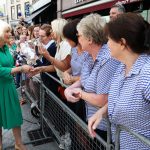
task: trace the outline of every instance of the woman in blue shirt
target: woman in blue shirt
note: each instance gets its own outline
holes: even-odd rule
[[[144,21],[144,19],[139,15],[131,13],[127,13],[121,15],[113,21],[109,22],[106,26],[106,32],[108,36],[108,44],[111,50],[111,56],[122,62],[115,75],[112,81],[111,87],[109,92],[108,103],[108,115],[111,122],[112,138],[113,142],[115,142],[115,132],[117,125],[122,125],[144,136],[150,140],[150,54],[149,56],[150,50],[150,39],[149,41],[150,33],[150,26],[148,22]],[[120,136],[120,150],[136,150],[134,149],[143,150],[148,150],[149,148],[134,137],[125,131],[121,131]],[[100,109],[89,121],[89,128],[91,135],[97,124],[101,120],[97,118],[104,116],[107,112],[107,107],[105,106],[102,112]]]
[[[68,101],[75,102],[80,101],[78,100],[83,99],[85,101],[86,105],[86,121],[91,116],[101,107],[107,103],[107,98],[110,85],[111,79],[115,71],[118,66],[119,62],[115,60],[110,57],[110,52],[108,48],[107,44],[105,44],[105,38],[103,30],[103,26],[105,25],[105,20],[104,20],[97,14],[91,14],[82,19],[78,25],[77,24],[78,38],[79,42],[81,45],[82,49],[87,50],[88,54],[82,68],[80,81],[76,81],[76,82],[65,90],[65,94]],[[99,126],[97,131],[100,135],[102,137],[106,140],[107,134],[106,121],[104,120]]]
[[[77,32],[77,28],[76,30],[77,25],[80,21],[80,19],[74,19],[65,25],[63,29],[63,34],[68,43],[70,44],[71,48],[71,68],[70,68],[63,73],[63,79],[64,83],[70,85],[75,82],[79,80],[80,80],[80,78],[82,67],[87,55],[87,52],[83,51],[81,46],[79,42],[78,41]],[[72,105],[72,109],[81,119],[85,120],[85,106],[84,101],[80,101],[74,104],[70,104]]]
[[[79,80],[80,79],[81,71],[83,64],[87,55],[87,52],[83,51],[81,46],[79,42],[78,41],[77,32],[77,28],[76,30],[77,25],[80,21],[80,19],[75,19],[71,21],[64,26],[63,30],[63,34],[65,38],[70,45],[72,49],[71,50],[71,68],[70,68],[63,73],[63,77],[64,83],[69,85]]]

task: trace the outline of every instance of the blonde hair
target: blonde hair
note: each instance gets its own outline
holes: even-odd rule
[[[0,21],[0,39],[4,39],[4,36],[5,32],[9,30],[10,31],[11,31],[11,27],[8,23],[1,20]]]
[[[51,26],[54,33],[55,32],[57,36],[61,38],[63,40],[64,39],[63,32],[63,27],[67,24],[67,20],[60,18],[58,19],[56,19],[51,22]]]

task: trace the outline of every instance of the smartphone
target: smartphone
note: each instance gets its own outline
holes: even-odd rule
[[[38,50],[38,46],[36,44],[35,47],[35,52],[38,57],[40,55]]]

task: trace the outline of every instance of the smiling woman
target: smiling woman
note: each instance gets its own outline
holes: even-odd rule
[[[9,38],[11,35],[11,28],[7,23],[0,20],[0,92],[0,113],[0,128],[9,129],[13,129],[13,133],[15,138],[15,149],[27,150],[26,149],[21,140],[21,129],[20,127],[22,123],[22,117],[21,110],[19,102],[18,97],[13,78],[12,74],[20,72],[27,72],[30,70],[30,66],[25,65],[21,67],[13,67],[14,60],[13,59],[9,51],[9,49],[7,45],[8,40],[9,42]],[[0,150],[2,149],[2,129],[0,129]],[[13,117],[13,121],[12,119]]]

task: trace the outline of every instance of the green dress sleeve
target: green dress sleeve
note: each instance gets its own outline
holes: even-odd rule
[[[6,78],[10,78],[11,76],[11,72],[12,68],[8,67],[2,67],[2,65],[0,65],[0,78],[5,77]]]
[[[9,51],[9,49],[7,45],[4,45],[3,50],[4,48],[3,52],[1,49],[0,54],[0,81],[2,79],[6,80],[12,78],[11,72],[13,67],[13,59]]]

